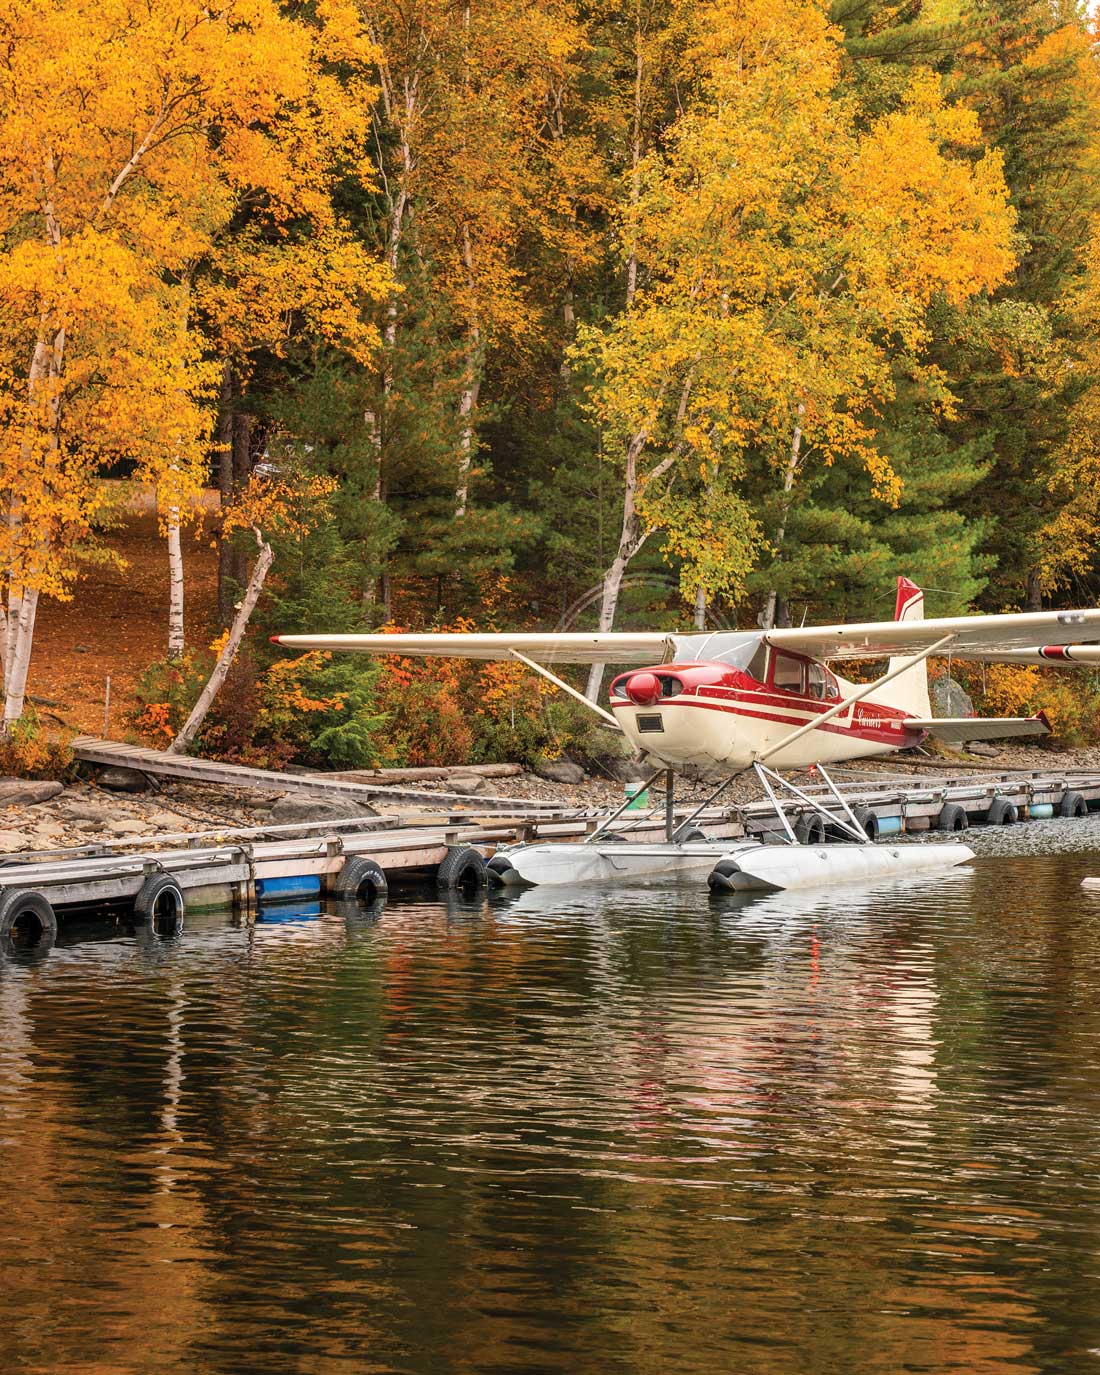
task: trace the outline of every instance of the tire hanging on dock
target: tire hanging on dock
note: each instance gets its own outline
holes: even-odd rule
[[[55,943],[57,935],[57,922],[53,907],[42,894],[29,889],[11,888],[0,891],[0,949],[6,954],[45,954]]]
[[[345,862],[333,884],[332,896],[339,901],[359,901],[369,905],[388,894],[388,882],[385,872],[375,860],[362,856],[351,856]]]
[[[134,900],[134,914],[136,919],[147,924],[156,935],[173,936],[183,930],[186,906],[183,891],[179,883],[170,874],[158,873],[146,879]]]
[[[488,880],[492,883],[505,886],[509,881],[507,875],[515,872],[510,860],[505,854],[498,852],[489,859],[486,866]]]
[[[1087,801],[1081,792],[1071,791],[1065,791],[1058,807],[1058,815],[1063,818],[1075,818],[1087,815],[1088,809]]]
[[[1007,798],[999,796],[993,798],[985,817],[985,825],[990,826],[997,826],[1014,824],[1018,819],[1018,811],[1015,805]]]
[[[826,840],[826,823],[824,818],[816,813],[800,816],[794,828],[796,838],[799,843],[812,845],[823,844]]]
[[[484,886],[488,878],[486,861],[478,850],[470,846],[454,846],[449,849],[437,872],[437,886],[448,891],[459,890],[470,890]]]
[[[941,831],[956,832],[965,831],[969,826],[969,820],[966,810],[958,803],[944,802],[936,822],[936,829]]]

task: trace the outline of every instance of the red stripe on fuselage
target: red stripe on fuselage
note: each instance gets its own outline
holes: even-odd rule
[[[663,711],[680,707],[691,707],[759,720],[770,721],[789,726],[792,730],[811,723],[802,718],[781,714],[776,710],[797,711],[820,715],[836,705],[836,701],[826,702],[770,692],[748,694],[726,689],[732,695],[726,701],[704,700],[699,696],[680,694],[673,698],[661,698],[652,709]],[[866,714],[871,719],[890,723],[873,726],[861,724],[859,717],[863,703],[855,703],[855,719],[848,724],[837,717],[816,727],[821,730],[875,743],[888,743],[896,746],[908,735],[912,738],[913,732],[905,732],[906,713],[874,703]],[[626,699],[612,699],[611,707],[629,707],[635,705]]]

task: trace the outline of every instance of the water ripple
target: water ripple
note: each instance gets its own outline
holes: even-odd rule
[[[1099,1365],[1100,906],[1078,884],[1100,868],[1100,825],[1093,819],[975,833],[975,865],[942,877],[869,889],[717,900],[696,889],[526,893],[474,901],[395,901],[374,917],[335,914],[242,925],[225,916],[195,918],[171,941],[104,927],[75,928],[44,961],[0,968],[0,1132],[11,1182],[0,1231],[8,1305],[0,1348],[4,1371],[217,1373],[449,1372],[749,1372],[762,1375],[1079,1372]]]

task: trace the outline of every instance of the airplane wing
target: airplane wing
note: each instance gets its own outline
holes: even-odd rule
[[[978,717],[909,719],[904,722],[905,731],[924,732],[946,743],[962,743],[974,740],[997,739],[1009,737],[1043,735],[1050,734],[1052,729],[1045,715],[1041,713],[1029,718],[982,718]]]
[[[608,632],[604,633],[536,633],[479,633],[288,635],[271,636],[273,642],[292,649],[365,652],[417,657],[455,657],[488,660],[508,660],[514,650],[540,663],[654,664],[667,661],[671,654],[671,637],[663,633]]]
[[[877,658],[918,653],[948,635],[953,642],[941,652],[962,658],[980,658],[1009,651],[1027,650],[1037,654],[1036,646],[1054,647],[1071,645],[1094,633],[1100,639],[1100,609],[1075,610],[865,623],[769,630],[764,633],[768,642],[777,647],[824,659]]]

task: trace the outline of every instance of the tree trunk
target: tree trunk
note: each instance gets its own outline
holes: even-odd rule
[[[620,598],[623,580],[628,564],[645,543],[647,532],[642,529],[636,513],[636,499],[638,483],[637,464],[646,439],[645,433],[641,433],[632,440],[627,453],[622,525],[616,555],[603,576],[598,629],[602,633],[612,631]],[[604,663],[594,663],[591,667],[585,693],[589,700],[596,701],[600,694],[605,667]]]
[[[707,598],[703,588],[699,587],[696,591],[694,609],[693,624],[695,629],[701,631],[705,630],[706,624]]]
[[[458,476],[455,498],[455,517],[462,517],[467,510],[470,472],[472,467],[476,438],[475,415],[480,388],[479,363],[479,332],[476,326],[471,326],[468,335],[468,348],[465,364],[463,390],[460,397],[458,412],[460,426]]]
[[[1026,611],[1031,612],[1042,611],[1041,571],[1036,565],[1028,570],[1026,584]]]
[[[463,386],[458,409],[459,427],[458,477],[455,498],[455,516],[461,518],[467,510],[470,472],[472,466],[476,434],[475,416],[480,388],[480,366],[481,332],[476,316],[467,323],[467,347],[464,363]],[[474,288],[474,265],[472,245],[468,227],[464,225],[462,231],[462,257],[472,295]]]
[[[186,722],[169,748],[168,753],[183,753],[194,739],[225,680],[232,665],[252,613],[256,606],[274,557],[270,544],[265,541],[259,529],[253,528],[259,552],[245,592],[238,607],[226,641],[208,681]]]
[[[639,202],[641,185],[640,169],[642,156],[642,124],[643,102],[642,97],[644,72],[643,37],[640,0],[636,0],[634,103],[631,136],[631,178],[629,195],[631,211],[634,212]],[[627,261],[625,306],[630,309],[636,292],[638,263],[635,239],[632,238]]]
[[[231,362],[227,359],[223,361],[217,433],[218,453],[217,475],[221,507],[224,513],[231,501],[234,488],[232,443],[233,439],[233,374]],[[218,577],[217,598],[219,619],[227,624],[232,616],[233,600],[230,589],[231,569],[230,539],[223,535],[219,537],[218,556]]]
[[[784,480],[784,494],[779,525],[775,533],[776,563],[782,560],[787,521],[794,482],[801,463],[802,432],[799,423],[795,424]],[[779,620],[786,620],[786,610],[779,597],[777,589],[773,588],[769,591],[762,622],[763,629],[775,628]],[[796,410],[800,423],[805,411],[805,404],[801,402]]]
[[[24,588],[19,604],[19,614],[5,680],[5,701],[2,731],[7,732],[13,722],[19,719],[23,713],[27,678],[31,654],[38,598],[37,590]]]
[[[17,571],[13,566],[8,571],[8,596],[4,684],[5,706],[0,733],[7,733],[11,724],[22,715],[34,633],[39,591],[26,587],[26,567]],[[56,456],[61,415],[61,397],[59,384],[64,360],[66,333],[64,326],[55,330],[51,341],[46,317],[40,320],[40,333],[33,352],[28,375],[28,394],[32,401],[44,383],[54,389],[48,401],[51,419],[47,447]],[[14,544],[19,539],[22,526],[21,499],[15,496],[8,511],[9,536]],[[47,216],[50,240],[56,248],[57,236],[51,210]]]
[[[183,658],[185,649],[184,592],[184,574],[181,543],[180,515],[178,506],[170,506],[167,515],[167,539],[169,566],[169,606],[167,656],[169,660],[177,661]]]

